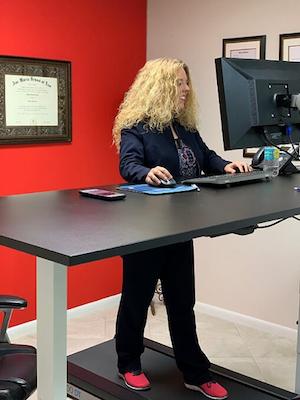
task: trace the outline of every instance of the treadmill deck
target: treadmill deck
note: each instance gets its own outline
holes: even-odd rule
[[[98,399],[109,400],[198,400],[207,398],[200,393],[189,390],[184,387],[182,375],[176,366],[172,349],[145,338],[145,351],[142,357],[143,369],[151,381],[151,389],[146,391],[134,391],[125,386],[123,380],[118,377],[114,339],[109,341],[68,356],[68,395],[74,399],[87,400],[94,400]],[[229,392],[228,400],[258,400],[291,399],[295,398],[296,394],[259,381],[221,367],[212,364],[211,370],[214,379],[226,387]]]

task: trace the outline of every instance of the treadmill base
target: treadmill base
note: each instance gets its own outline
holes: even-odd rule
[[[68,357],[68,396],[74,399],[87,400],[140,400],[144,399],[151,400],[195,400],[206,399],[201,393],[185,389],[182,376],[176,366],[172,349],[145,338],[145,351],[143,355],[143,369],[150,379],[152,387],[146,391],[135,391],[127,388],[117,374],[117,364],[114,339],[74,354]],[[276,399],[287,400],[296,399],[296,394],[259,381],[221,367],[212,364],[211,370],[213,377],[229,391],[228,399],[241,400],[272,400]]]

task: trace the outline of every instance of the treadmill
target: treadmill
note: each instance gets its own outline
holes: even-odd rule
[[[144,340],[145,348],[143,355],[143,369],[151,379],[151,389],[144,391],[136,391],[126,387],[122,379],[118,378],[117,367],[117,359],[115,349],[115,341],[111,340],[68,356],[68,379],[67,391],[68,397],[78,400],[192,400],[208,399],[203,394],[184,388],[182,376],[176,365],[172,348],[166,346],[145,338]],[[216,365],[212,364],[211,371],[214,379],[227,388],[229,392],[228,400],[273,400],[278,399],[283,400],[300,399],[296,394],[271,385]]]

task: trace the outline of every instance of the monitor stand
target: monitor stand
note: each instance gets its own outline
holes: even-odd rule
[[[143,355],[143,366],[144,370],[150,378],[152,387],[146,391],[136,391],[126,388],[123,381],[117,376],[115,346],[114,340],[109,341],[68,356],[68,397],[79,400],[95,400],[99,399],[108,400],[194,400],[206,399],[199,393],[184,388],[182,376],[176,366],[172,349],[145,338],[145,351]],[[226,387],[230,394],[228,399],[235,400],[272,400],[277,399],[286,400],[295,398],[296,394],[259,381],[218,366],[212,365],[213,378]]]

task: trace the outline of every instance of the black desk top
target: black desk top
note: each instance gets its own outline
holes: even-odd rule
[[[261,182],[227,188],[201,188],[200,192],[179,193],[170,195],[154,196],[127,192],[127,198],[121,201],[109,202],[80,196],[77,190],[59,191],[12,196],[0,198],[0,244],[66,265],[73,265],[182,241],[197,237],[228,233],[240,228],[279,218],[300,214],[300,193],[294,190],[294,186],[300,186],[300,174],[286,177],[279,177],[270,182]]]

